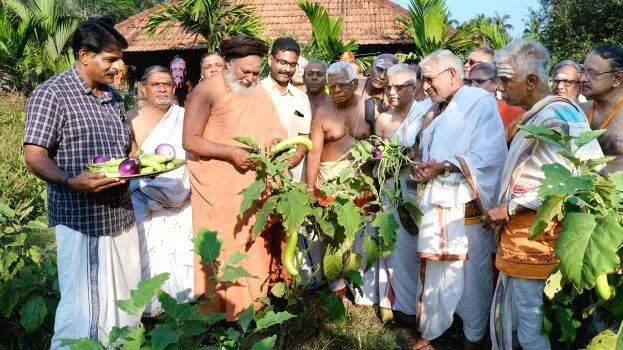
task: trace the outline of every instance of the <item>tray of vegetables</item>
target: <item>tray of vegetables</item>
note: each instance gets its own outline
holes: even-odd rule
[[[107,177],[125,179],[152,178],[161,174],[177,169],[185,164],[185,160],[177,158],[175,158],[175,150],[173,146],[165,143],[158,146],[153,154],[140,151],[136,156],[124,158],[113,158],[103,155],[99,155],[93,158],[91,162],[87,165],[87,169],[91,172],[103,172]]]

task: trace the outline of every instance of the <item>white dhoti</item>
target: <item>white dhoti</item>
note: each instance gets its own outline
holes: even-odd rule
[[[550,343],[547,335],[541,333],[543,314],[543,298],[544,280],[530,280],[511,277],[500,271],[490,315],[490,324],[492,348],[502,350],[512,350],[518,343],[523,349],[546,350],[550,349]]]
[[[56,230],[58,279],[61,298],[56,311],[53,337],[51,343],[51,349],[68,348],[62,346],[62,339],[79,339],[85,337],[107,343],[108,333],[113,327],[136,327],[139,319],[127,314],[116,306],[115,300],[130,299],[130,289],[135,289],[140,280],[138,240],[137,231],[135,225],[115,236],[89,236],[63,225],[57,225]]]
[[[190,190],[187,167],[183,166],[173,171],[165,173],[153,179],[142,179],[132,181],[130,186],[140,242],[141,262],[141,278],[145,280],[162,273],[169,273],[169,278],[161,288],[180,303],[187,302],[192,299],[194,283],[194,264],[192,214],[189,198]],[[144,152],[153,153],[160,144],[167,143],[174,147],[177,158],[185,159],[186,153],[182,146],[182,136],[184,109],[174,104],[149,134],[141,146]],[[155,297],[152,303],[145,311],[148,315],[159,313],[159,303]]]

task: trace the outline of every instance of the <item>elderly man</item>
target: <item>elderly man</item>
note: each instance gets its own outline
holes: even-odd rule
[[[167,271],[170,275],[164,285],[163,289],[179,302],[187,302],[192,296],[194,271],[193,267],[192,218],[190,204],[190,190],[187,171],[185,166],[152,179],[133,180],[130,185],[139,237],[142,279],[147,279]],[[139,109],[128,112],[128,123],[138,147],[144,152],[153,153],[160,144],[167,143],[174,147],[176,158],[186,159],[186,153],[182,145],[182,134],[184,115],[184,109],[172,103],[175,89],[173,79],[168,69],[162,66],[153,66],[146,69],[141,80],[140,88],[146,99],[144,105]],[[146,312],[154,314],[159,310],[159,303],[155,302]]]
[[[344,154],[348,152],[355,140],[368,138],[371,134],[370,126],[365,123],[362,98],[355,94],[356,87],[358,82],[351,67],[345,62],[337,62],[328,67],[327,74],[327,83],[331,100],[319,107],[314,117],[312,124],[310,137],[315,147],[308,153],[306,176],[308,188],[321,187],[324,182],[338,176],[341,170],[350,165],[350,160],[346,159],[340,160]]]
[[[225,62],[222,56],[217,52],[208,52],[202,56],[201,61],[201,67],[200,81],[207,79],[218,73],[222,71],[225,65]]]
[[[464,71],[464,76],[469,76],[470,71],[473,66],[479,63],[494,63],[494,52],[492,49],[484,47],[478,47],[469,53],[467,57],[466,61],[463,67]]]
[[[462,318],[466,348],[478,348],[485,337],[487,329],[487,316],[492,296],[492,285],[491,254],[493,241],[493,232],[480,221],[483,211],[491,207],[506,154],[506,146],[503,126],[498,112],[495,98],[485,90],[463,85],[463,68],[460,60],[448,50],[442,50],[425,57],[420,63],[425,90],[435,105],[432,109],[432,119],[424,129],[419,147],[422,154],[422,163],[415,168],[412,175],[414,180],[420,183],[419,205],[423,215],[419,228],[417,247],[422,266],[421,310],[419,324],[422,338],[413,347],[417,349],[423,348],[432,340],[442,335],[452,325],[454,312]]]
[[[559,154],[557,146],[544,142],[538,142],[523,130],[519,130],[513,139],[503,170],[499,192],[496,199],[497,206],[489,210],[487,214],[491,221],[503,224],[495,265],[500,271],[491,312],[491,336],[494,349],[512,349],[517,340],[523,349],[550,349],[548,336],[541,333],[544,282],[558,262],[554,252],[554,247],[559,231],[558,225],[552,222],[540,237],[529,239],[530,226],[542,201],[537,192],[543,177],[542,165],[558,163],[568,166],[572,165]],[[548,86],[549,53],[540,43],[517,39],[497,53],[496,58],[502,96],[511,105],[521,106],[527,110],[522,119],[522,124],[541,126],[557,132],[574,136],[590,128],[580,108],[567,99],[552,95]],[[599,157],[602,153],[595,141],[580,149],[580,157]]]
[[[623,169],[623,137],[620,136],[623,129],[623,47],[612,45],[599,45],[587,55],[580,76],[580,81],[582,88],[582,92],[590,101],[582,105],[592,129],[608,129],[598,139],[605,155],[617,157],[605,167],[604,172],[611,172]]]
[[[398,63],[398,62],[395,56],[391,54],[380,54],[375,60],[372,66],[369,77],[365,79],[360,79],[356,93],[362,97],[364,101],[371,98],[375,101],[376,111],[375,116],[387,110],[389,106],[386,95],[384,93],[387,82],[386,71],[392,66]]]
[[[288,137],[303,135],[309,136],[312,117],[311,107],[307,95],[301,90],[292,85],[291,81],[296,69],[301,47],[294,39],[287,37],[282,37],[275,40],[268,58],[270,69],[269,76],[261,81],[261,85],[272,100],[282,125],[286,130]],[[304,159],[306,152],[305,146],[299,145],[296,153],[291,159],[291,176],[295,182],[304,182]]]
[[[465,84],[474,87],[479,87],[489,92],[495,96],[497,92],[497,87],[499,83],[495,65],[491,63],[483,62],[485,63],[477,63],[471,67],[468,78],[464,79]],[[513,106],[508,105],[504,100],[497,100],[498,108],[505,130],[505,136],[508,144],[517,129],[516,123],[524,111],[521,107]]]
[[[415,233],[417,229],[407,213],[400,213],[399,209],[386,202],[388,198],[381,198],[394,215],[401,218],[397,231],[397,240],[395,249],[388,257],[382,258],[368,270],[364,272],[363,296],[357,295],[357,304],[379,304],[382,309],[382,317],[386,318],[389,310],[396,310],[408,315],[416,315],[418,302],[419,262],[417,255],[417,237]],[[375,134],[387,139],[398,137],[404,146],[413,147],[422,124],[422,118],[432,105],[430,98],[418,103],[415,99],[418,87],[417,74],[413,68],[407,64],[396,64],[387,70],[388,82],[386,89],[391,107],[388,111],[378,117],[375,124]],[[402,196],[414,198],[415,194],[407,184],[409,169],[404,168],[401,174]],[[384,186],[393,187],[394,178],[386,180]],[[357,240],[356,249],[363,255],[363,249],[359,247],[361,240]],[[364,262],[361,270],[365,268]]]
[[[305,68],[303,79],[305,83],[307,95],[311,106],[312,116],[315,115],[317,109],[331,98],[329,96],[325,91],[326,85],[326,76],[327,66],[323,61],[317,60],[311,60]]]
[[[296,87],[305,92],[306,88],[304,80],[304,72],[306,67],[309,62],[305,57],[301,56],[300,55],[297,61],[297,66],[294,74],[291,80],[291,84]]]
[[[268,277],[271,258],[268,248],[270,237],[262,236],[250,243],[250,231],[253,218],[237,218],[242,198],[241,192],[253,182],[255,177],[253,172],[248,172],[252,165],[248,151],[231,138],[238,136],[252,137],[258,144],[268,148],[270,144],[286,135],[273,104],[264,90],[257,85],[263,57],[268,51],[267,43],[259,39],[246,36],[238,36],[221,42],[220,51],[226,63],[224,73],[216,75],[202,82],[194,89],[186,109],[183,136],[183,147],[188,151],[194,235],[202,228],[216,230],[223,241],[220,260],[225,259],[235,251],[242,250],[252,258],[243,261],[242,266],[258,278],[243,278],[236,283],[220,286],[207,312],[226,312],[228,321],[233,321],[253,302],[257,310],[262,306],[257,300],[266,293],[265,281]],[[212,286],[210,272],[195,259],[195,294],[202,294],[210,291]]]
[[[128,157],[132,147],[131,133],[126,122],[123,99],[111,86],[127,42],[114,28],[101,21],[89,20],[79,26],[73,35],[72,46],[75,57],[75,66],[41,84],[29,97],[24,136],[24,155],[27,166],[35,175],[46,182],[48,199],[48,221],[56,230],[58,280],[61,298],[56,311],[51,349],[61,348],[63,338],[76,339],[86,337],[92,340],[104,339],[112,327],[136,326],[138,319],[118,310],[113,301],[130,298],[130,290],[135,288],[140,279],[138,239],[129,188],[126,182],[117,178],[108,178],[102,173],[92,173],[84,171],[92,158],[99,155],[111,157]]]
[[[567,98],[577,104],[578,102],[578,97],[580,93],[579,76],[580,68],[578,64],[571,60],[564,60],[555,65],[553,70],[552,81],[552,91],[555,95]]]

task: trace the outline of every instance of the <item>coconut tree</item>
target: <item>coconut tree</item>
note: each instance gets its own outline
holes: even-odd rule
[[[249,5],[241,4],[234,4],[221,0],[182,0],[178,2],[161,4],[161,9],[151,14],[146,27],[148,35],[153,35],[157,32],[166,31],[174,25],[179,24],[188,31],[204,38],[210,51],[216,50],[223,39],[237,35],[247,35],[258,36],[262,29],[261,23]]]
[[[492,22],[480,22],[477,27],[478,33],[481,37],[484,45],[496,50],[503,48],[510,40],[510,36],[504,31],[496,24]]]
[[[494,16],[490,18],[491,22],[500,28],[501,30],[508,31],[513,29],[513,25],[507,22],[511,19],[510,15],[506,14],[502,15],[500,14],[496,11]]]
[[[446,4],[444,0],[410,0],[408,8],[409,12],[409,16],[398,15],[397,20],[404,30],[412,39],[415,45],[413,56],[417,58],[421,58],[435,51],[443,49],[447,49],[458,55],[463,55],[467,53],[475,46],[475,42],[470,37],[470,31],[461,27],[453,28],[448,23],[448,12]]]
[[[354,52],[359,48],[355,41],[343,42],[341,38],[344,22],[344,17],[333,18],[329,16],[328,12],[319,4],[314,2],[301,0],[297,4],[304,12],[309,19],[312,29],[312,34],[306,48],[310,57],[322,60],[326,62],[330,62],[344,52]]]

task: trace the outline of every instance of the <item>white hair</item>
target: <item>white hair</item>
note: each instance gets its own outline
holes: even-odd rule
[[[553,69],[553,74],[557,74],[556,73],[560,68],[569,66],[572,67],[579,73],[581,68],[580,68],[579,64],[572,60],[567,59],[561,61],[557,64],[555,66]]]
[[[327,75],[332,74],[332,75],[337,74],[342,71],[346,72],[348,77],[348,81],[352,81],[352,80],[356,79],[355,73],[352,67],[347,62],[339,61],[330,65],[327,70]]]
[[[445,70],[450,68],[454,69],[457,75],[458,79],[462,81],[464,77],[464,69],[462,61],[455,55],[451,51],[447,50],[439,50],[434,52],[423,58],[419,64],[420,68],[422,68],[427,65],[430,61],[434,61],[441,65]]]
[[[387,71],[387,77],[389,78],[397,74],[403,74],[407,77],[407,81],[412,84],[417,84],[417,72],[409,64],[401,63],[402,64],[397,64],[390,67]]]
[[[517,74],[520,79],[524,79],[530,74],[535,74],[543,84],[547,84],[550,59],[548,50],[539,42],[522,39],[518,39],[512,41],[504,48],[496,52],[495,59],[496,63],[506,60],[513,61],[517,68]]]

